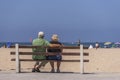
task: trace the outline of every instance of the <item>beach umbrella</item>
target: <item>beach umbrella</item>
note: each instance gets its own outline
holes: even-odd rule
[[[120,42],[117,42],[113,44],[120,45]]]
[[[104,45],[108,45],[112,44],[112,42],[105,42]]]
[[[116,47],[120,47],[120,42],[113,43],[116,45]]]

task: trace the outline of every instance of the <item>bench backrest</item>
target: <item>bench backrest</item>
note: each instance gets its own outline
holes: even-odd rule
[[[47,48],[51,48],[50,47],[42,46],[34,46],[30,45],[32,46],[28,45],[20,45],[16,44],[15,46],[10,46],[11,48],[15,48],[16,50],[17,51],[13,51],[9,54],[14,55],[16,55],[16,58],[12,58],[11,61],[16,61],[16,72],[20,72],[20,61],[34,61],[36,60],[28,59],[22,59],[18,56],[23,55],[55,55],[57,54],[53,53],[52,54],[48,52],[40,53],[42,52],[27,52],[19,51],[19,48],[32,48],[30,49],[34,48],[38,48],[43,47],[47,49]],[[60,61],[63,62],[80,62],[81,69],[80,69],[82,74],[83,72],[84,74],[84,62],[89,62],[89,61],[87,58],[85,61],[83,57],[86,56],[90,55],[88,53],[84,53],[83,50],[84,49],[88,49],[88,47],[83,47],[83,45],[79,45],[81,46],[73,46],[75,47],[71,46],[67,46],[59,47],[55,47],[53,48],[66,49],[80,49],[80,52],[62,52],[62,55],[65,56],[80,56],[80,58],[78,59],[73,60],[69,59]]]

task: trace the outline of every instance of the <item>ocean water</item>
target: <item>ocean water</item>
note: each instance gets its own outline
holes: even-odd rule
[[[11,45],[15,45],[17,43],[20,45],[32,45],[32,43],[30,42],[0,42],[0,47],[5,46],[3,45],[7,45],[9,47]],[[78,46],[78,44],[77,43],[69,42],[62,42],[63,45],[68,46]],[[89,47],[91,44],[94,48],[95,47],[95,43],[97,42],[81,42],[81,44],[83,44],[85,46]],[[102,48],[106,47],[106,44],[105,46],[104,43],[106,42],[98,42],[101,48]],[[107,48],[111,48],[114,44],[113,42],[112,44],[108,45],[107,46]],[[119,46],[118,45],[118,47],[119,47]]]

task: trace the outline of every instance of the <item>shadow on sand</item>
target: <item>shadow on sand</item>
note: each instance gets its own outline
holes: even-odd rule
[[[61,74],[82,74],[79,72],[59,72],[61,73],[54,72],[53,75],[54,73]],[[52,73],[47,71],[35,72],[29,72],[23,71],[19,73]],[[82,73],[86,75],[87,74],[96,74],[94,73]]]

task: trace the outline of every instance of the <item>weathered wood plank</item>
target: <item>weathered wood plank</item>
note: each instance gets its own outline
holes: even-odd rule
[[[57,48],[58,50],[58,48],[65,49],[80,49],[80,47],[78,46],[68,46],[56,47],[51,47],[43,46],[39,46],[27,45],[19,45],[19,48],[55,48],[53,49]],[[11,45],[10,48],[15,48],[15,46],[13,45]],[[88,49],[88,47],[86,46],[82,47],[85,49]]]
[[[61,62],[80,62],[80,60],[61,60]],[[18,59],[21,61],[43,61],[43,60],[39,60],[27,59]],[[15,61],[17,59],[13,58],[12,57],[11,61]],[[85,59],[84,62],[89,62],[89,60],[87,59]],[[46,61],[58,61],[56,60],[44,60]]]
[[[44,52],[19,52],[19,55],[57,55],[57,53],[52,53],[46,52],[42,53]],[[81,53],[73,52],[62,52],[62,55],[66,55],[67,57],[67,55],[72,56],[79,56],[80,54]],[[84,56],[89,56],[89,53],[84,53]],[[9,53],[12,55],[13,55],[17,54],[14,52]]]

